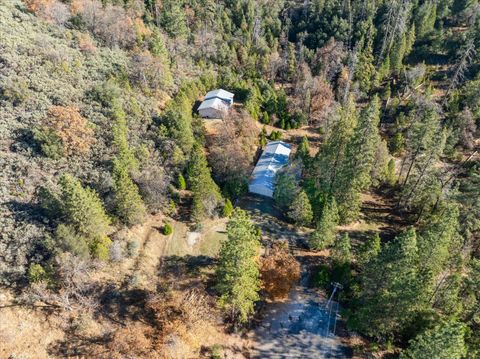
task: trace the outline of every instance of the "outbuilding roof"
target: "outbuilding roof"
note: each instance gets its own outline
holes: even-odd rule
[[[219,110],[224,110],[228,104],[223,100],[219,98],[215,97],[213,98],[207,99],[201,103],[201,104],[198,108],[199,111],[205,109],[209,108],[213,108]]]
[[[264,192],[269,195],[273,194],[275,183],[275,179],[277,172],[289,162],[289,157],[291,150],[291,145],[281,141],[274,141],[268,143],[253,171],[250,179],[249,186],[252,189],[258,189],[258,187],[263,187]],[[250,191],[255,193],[264,194],[254,191]]]
[[[234,94],[225,90],[221,89],[214,89],[216,90],[209,91],[205,96],[205,100],[209,100],[208,99],[217,97],[221,99],[226,99],[234,101],[233,100]]]

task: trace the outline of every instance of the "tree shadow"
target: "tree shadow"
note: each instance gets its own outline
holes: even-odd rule
[[[213,294],[214,290],[215,276],[213,269],[217,259],[211,257],[202,255],[196,256],[186,255],[188,256],[170,256],[163,258],[158,268],[159,275],[162,279],[162,284],[174,289],[183,290],[188,290],[197,287],[201,287],[206,290],[208,294]]]
[[[88,337],[76,334],[72,329],[66,332],[65,339],[51,343],[48,347],[47,350],[49,354],[57,357],[68,358],[72,357],[77,358],[91,358],[108,357],[109,348],[108,350],[105,346],[110,340],[110,335],[106,334],[99,336]]]
[[[32,129],[28,128],[22,128],[14,130],[12,135],[13,141],[9,147],[10,151],[16,153],[22,153],[29,152],[36,157],[39,157],[43,155],[40,147],[34,137]]]

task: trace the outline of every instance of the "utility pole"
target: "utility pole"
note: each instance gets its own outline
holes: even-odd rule
[[[329,336],[329,331],[331,318],[332,308],[333,310],[331,303],[337,290],[343,289],[343,287],[340,283],[334,282],[332,282],[333,288],[334,286],[332,293],[329,298],[327,302],[326,307],[328,310],[328,318],[326,332],[326,336]],[[337,303],[335,311],[335,317],[333,334],[335,334],[337,317],[339,304],[337,299]]]

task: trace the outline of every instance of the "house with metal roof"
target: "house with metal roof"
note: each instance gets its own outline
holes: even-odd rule
[[[206,118],[224,118],[233,103],[234,94],[222,89],[217,89],[208,92],[205,96],[204,100],[199,107],[198,111],[201,117]]]
[[[252,173],[249,182],[249,192],[252,193],[262,195],[268,197],[273,197],[275,186],[277,173],[285,166],[289,163],[289,158],[291,151],[291,145],[281,141],[274,141],[267,144]]]

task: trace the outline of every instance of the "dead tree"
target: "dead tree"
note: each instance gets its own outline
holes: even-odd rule
[[[384,34],[380,51],[377,58],[377,68],[382,64],[385,54],[389,52],[392,46],[395,39],[400,37],[405,31],[407,19],[410,7],[410,0],[396,0],[392,2],[387,14],[384,27]]]
[[[462,83],[465,78],[465,74],[470,64],[476,53],[475,44],[472,38],[468,43],[465,50],[456,66],[453,77],[445,94],[443,104],[445,106],[452,91],[453,91],[457,88],[460,83]]]

